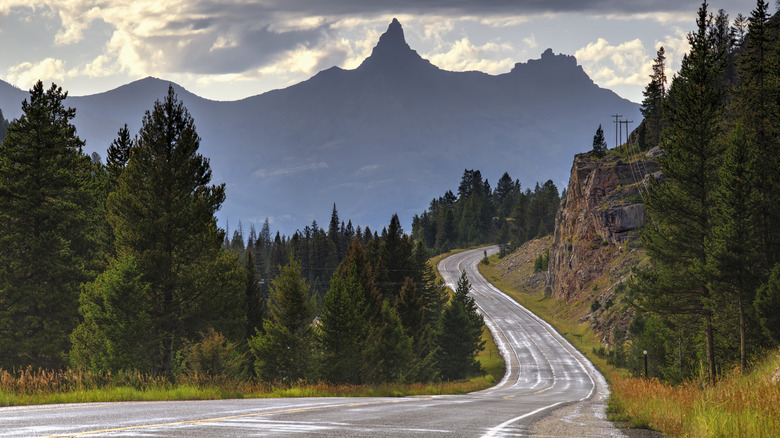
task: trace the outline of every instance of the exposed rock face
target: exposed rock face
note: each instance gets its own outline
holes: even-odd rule
[[[606,273],[610,264],[615,259],[638,238],[638,230],[644,223],[645,218],[640,189],[647,175],[657,171],[658,165],[645,156],[640,160],[631,159],[631,164],[613,155],[597,160],[592,153],[575,155],[568,188],[556,218],[554,238],[550,252],[548,290],[554,297],[569,300],[580,297],[585,292],[591,293],[592,284]]]

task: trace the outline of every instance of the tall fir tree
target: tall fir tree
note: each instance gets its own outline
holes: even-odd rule
[[[716,49],[714,39],[710,31],[710,16],[705,2],[698,11],[697,31],[689,35],[690,53],[684,57],[679,75],[674,78],[664,108],[664,114],[669,127],[664,133],[663,147],[666,155],[659,160],[664,177],[664,182],[654,181],[646,207],[652,221],[642,236],[648,252],[655,262],[655,271],[641,276],[639,284],[642,294],[644,308],[663,314],[686,314],[698,321],[704,338],[702,356],[710,382],[715,380],[715,362],[713,317],[715,310],[709,276],[707,243],[711,235],[713,195],[718,182],[717,171],[722,150],[721,136],[724,98],[721,76],[723,71],[724,53]]]
[[[92,279],[96,246],[92,234],[95,222],[94,212],[99,194],[91,188],[92,166],[89,158],[82,153],[83,144],[71,122],[76,111],[63,105],[68,94],[54,84],[46,91],[39,80],[22,104],[22,116],[8,127],[7,135],[0,147],[0,304],[0,368],[17,368],[26,366],[60,368],[67,364],[70,332],[77,326],[79,289],[82,283]]]
[[[755,217],[759,230],[760,244],[762,248],[764,271],[768,272],[780,259],[780,176],[777,170],[780,166],[780,86],[780,76],[775,65],[780,59],[780,50],[777,46],[776,28],[770,24],[767,2],[759,0],[755,9],[748,20],[748,30],[739,64],[739,82],[736,94],[736,112],[741,115],[741,122],[746,131],[747,139],[756,157],[756,167],[754,182],[758,198]]]
[[[712,222],[712,232],[708,242],[709,262],[712,274],[711,281],[716,300],[723,307],[732,307],[731,302],[736,304],[738,316],[739,350],[741,368],[746,369],[748,357],[748,330],[752,321],[757,321],[752,304],[755,299],[755,293],[760,281],[758,270],[761,265],[760,243],[757,232],[755,213],[756,195],[754,187],[755,157],[752,149],[747,146],[747,139],[742,125],[737,125],[731,134],[719,173],[719,185],[715,188]],[[754,349],[759,345],[753,345]]]
[[[607,144],[604,136],[604,132],[600,123],[593,138],[593,142],[592,149],[593,153],[598,157],[602,157],[605,153],[607,149]]]
[[[468,295],[471,286],[464,271],[459,280],[454,294],[443,314],[438,340],[439,347],[435,355],[442,380],[459,380],[479,373],[483,370],[476,356],[484,349],[485,342],[481,340],[484,321],[478,312],[473,298]]]
[[[323,378],[333,383],[342,383],[359,384],[363,381],[366,357],[365,343],[369,333],[368,317],[369,311],[365,298],[365,294],[356,262],[351,260],[346,267],[348,275],[343,279],[337,272],[332,276],[329,290],[326,294],[320,314],[321,322],[319,326],[318,340],[323,352],[321,365]]]
[[[153,360],[153,371],[165,374],[172,372],[173,359],[186,338],[193,338],[210,326],[232,338],[243,336],[242,281],[241,269],[235,257],[223,254],[222,245],[224,233],[217,228],[215,215],[225,198],[224,185],[209,185],[211,178],[210,161],[198,153],[200,142],[193,119],[170,86],[165,100],[156,102],[152,110],[146,112],[139,136],[119,180],[119,187],[108,196],[108,213],[116,239],[117,252],[133,255],[146,283],[150,285],[148,298],[152,305],[153,342],[157,347]]]
[[[258,378],[265,381],[275,381],[291,384],[311,376],[313,307],[309,295],[309,286],[302,277],[300,264],[291,257],[287,265],[281,268],[280,274],[273,282],[268,303],[269,317],[264,322],[264,332],[252,338],[249,342],[250,349],[255,358],[255,367]]]
[[[665,62],[666,58],[664,46],[662,46],[658,49],[657,54],[652,66],[652,73],[650,77],[650,81],[643,92],[644,98],[640,110],[644,118],[644,139],[640,147],[645,150],[658,145],[660,141],[660,137],[663,127],[663,102],[666,96],[667,77],[665,71]]]

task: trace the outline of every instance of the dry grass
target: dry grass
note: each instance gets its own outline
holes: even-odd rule
[[[613,390],[609,408],[617,418],[629,421],[633,427],[647,427],[662,431],[666,436],[705,437],[780,437],[780,384],[771,382],[770,378],[774,370],[780,368],[780,352],[773,352],[766,361],[759,363],[751,373],[743,374],[737,369],[722,377],[714,386],[703,386],[696,382],[673,386],[658,381],[614,376],[610,379]]]

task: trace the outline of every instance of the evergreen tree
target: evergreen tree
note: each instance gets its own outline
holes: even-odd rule
[[[771,271],[768,281],[759,288],[756,295],[755,303],[755,307],[762,325],[767,332],[776,342],[780,342],[780,264],[777,264]]]
[[[414,374],[413,350],[412,339],[405,333],[399,317],[385,299],[382,306],[380,316],[369,336],[367,342],[368,365],[365,380],[370,383],[393,382],[406,383],[413,379],[409,378]]]
[[[71,336],[73,346],[70,352],[71,365],[95,371],[150,370],[154,347],[148,340],[152,339],[151,324],[151,306],[147,298],[150,285],[143,280],[143,275],[138,269],[133,256],[123,255],[117,260],[93,282],[86,284],[80,298],[79,312],[83,318],[83,322],[78,326]]]
[[[0,304],[0,368],[10,369],[27,366],[57,368],[66,365],[70,342],[69,335],[78,323],[78,299],[80,285],[94,277],[93,273],[96,245],[91,234],[96,219],[94,213],[99,195],[92,190],[91,183],[93,168],[89,158],[82,153],[83,141],[77,137],[75,128],[71,123],[76,111],[63,105],[68,94],[53,84],[47,91],[39,80],[30,91],[30,97],[22,103],[22,116],[10,125],[0,149]]]
[[[478,353],[484,349],[484,343],[481,339],[484,322],[481,315],[477,312],[474,300],[468,294],[471,287],[464,271],[463,272],[451,301],[444,311],[438,339],[439,348],[435,355],[442,379],[449,380],[459,380],[481,372],[481,366],[477,359]]]
[[[10,122],[4,118],[3,113],[1,108],[0,110],[0,142],[1,144],[6,135],[8,127],[10,126]]]
[[[253,337],[248,344],[255,358],[255,369],[258,377],[265,381],[276,381],[292,384],[310,376],[313,309],[309,296],[309,286],[301,275],[301,267],[294,258],[290,258],[289,263],[281,268],[280,274],[273,282],[268,304],[270,317],[264,321],[264,333]]]
[[[640,110],[644,118],[645,129],[644,144],[640,145],[642,149],[647,149],[659,145],[661,131],[663,126],[663,102],[666,96],[666,90],[667,78],[665,72],[665,50],[663,46],[658,49],[657,54],[652,67],[653,72],[650,77],[650,82],[646,87],[643,93],[644,98]]]
[[[246,333],[245,339],[250,339],[258,333],[263,327],[263,321],[265,313],[266,302],[266,298],[260,285],[256,272],[254,256],[253,252],[247,247],[245,258],[244,268],[245,284]]]
[[[757,195],[756,214],[755,218],[758,225],[764,272],[768,272],[779,260],[780,252],[780,178],[778,170],[780,166],[780,103],[777,96],[780,95],[780,76],[777,71],[776,67],[780,54],[777,44],[776,29],[770,27],[767,3],[759,0],[748,21],[748,32],[745,38],[744,49],[739,61],[739,85],[737,89],[736,109],[746,133],[749,147],[754,150],[756,165],[754,180]]]
[[[106,166],[109,176],[109,180],[112,190],[116,188],[119,177],[127,164],[129,160],[131,150],[133,146],[133,140],[130,134],[126,123],[118,132],[116,137],[108,147],[107,152]]]
[[[747,147],[744,130],[738,125],[733,132],[720,171],[719,185],[716,189],[714,200],[717,206],[713,210],[713,227],[709,244],[710,264],[714,278],[713,285],[720,304],[736,301],[739,318],[740,362],[743,369],[747,366],[747,327],[754,314],[752,304],[755,298],[758,276],[756,270],[761,264],[760,244],[757,238],[754,215],[756,199],[752,175],[755,169],[755,161],[751,149]]]
[[[709,31],[710,18],[705,2],[699,10],[697,22],[698,31],[689,35],[691,52],[684,57],[679,75],[673,79],[664,112],[669,124],[663,144],[666,156],[659,160],[664,176],[664,183],[654,182],[646,206],[652,222],[643,235],[647,251],[655,262],[655,271],[639,277],[644,308],[664,314],[684,314],[692,316],[700,322],[704,338],[704,361],[707,366],[707,375],[712,382],[715,377],[715,360],[713,323],[714,309],[708,269],[708,241],[711,235],[713,194],[718,181],[716,171],[722,150],[718,137],[721,133],[721,121],[724,91],[721,80],[724,53],[715,49],[714,39]]]
[[[243,276],[237,261],[222,253],[223,232],[218,230],[214,214],[225,199],[224,185],[210,186],[211,172],[208,160],[198,153],[200,140],[196,132],[194,121],[170,86],[166,98],[155,103],[152,111],[146,112],[140,133],[126,166],[119,179],[118,189],[109,195],[108,204],[109,219],[116,235],[117,252],[133,255],[145,282],[149,284],[149,300],[152,304],[152,325],[154,336],[150,341],[159,347],[153,358],[154,370],[163,374],[172,372],[172,360],[184,341],[211,326],[230,337],[243,336],[243,313],[240,309]],[[216,324],[229,324],[232,328]]]
[[[321,320],[318,339],[323,351],[322,366],[322,374],[329,382],[358,384],[362,383],[365,355],[365,344],[369,330],[367,322],[368,310],[360,276],[356,264],[353,260],[347,267],[347,277],[343,278],[337,273],[332,276],[329,290],[325,296],[320,316]]]
[[[593,138],[593,144],[592,149],[594,153],[597,157],[602,157],[607,149],[607,144],[605,139],[603,130],[601,124],[600,124]]]

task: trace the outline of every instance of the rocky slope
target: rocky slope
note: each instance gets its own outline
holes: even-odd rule
[[[627,302],[625,281],[631,274],[631,268],[645,264],[647,259],[639,238],[639,229],[644,225],[645,215],[642,199],[650,174],[660,177],[655,159],[661,152],[657,149],[644,153],[626,154],[626,147],[622,146],[598,158],[591,152],[576,155],[572,166],[569,184],[557,215],[554,236],[528,243],[500,263],[501,276],[516,283],[520,289],[532,293],[540,291],[542,283],[545,294],[558,302],[556,314],[567,319],[588,322],[599,335],[606,347],[613,345],[617,337],[624,337],[633,313]],[[549,249],[549,267],[546,275],[522,271],[532,269],[533,258]],[[529,284],[520,284],[518,278],[524,279]]]
[[[557,215],[554,235],[550,250],[547,291],[554,298],[561,300],[578,309],[580,318],[589,321],[606,345],[613,344],[615,333],[624,333],[632,313],[625,300],[623,283],[631,273],[631,268],[644,262],[646,258],[639,239],[639,230],[646,220],[642,201],[649,174],[658,174],[658,165],[654,159],[660,152],[656,149],[626,157],[624,146],[598,158],[592,153],[575,155],[567,191]]]

